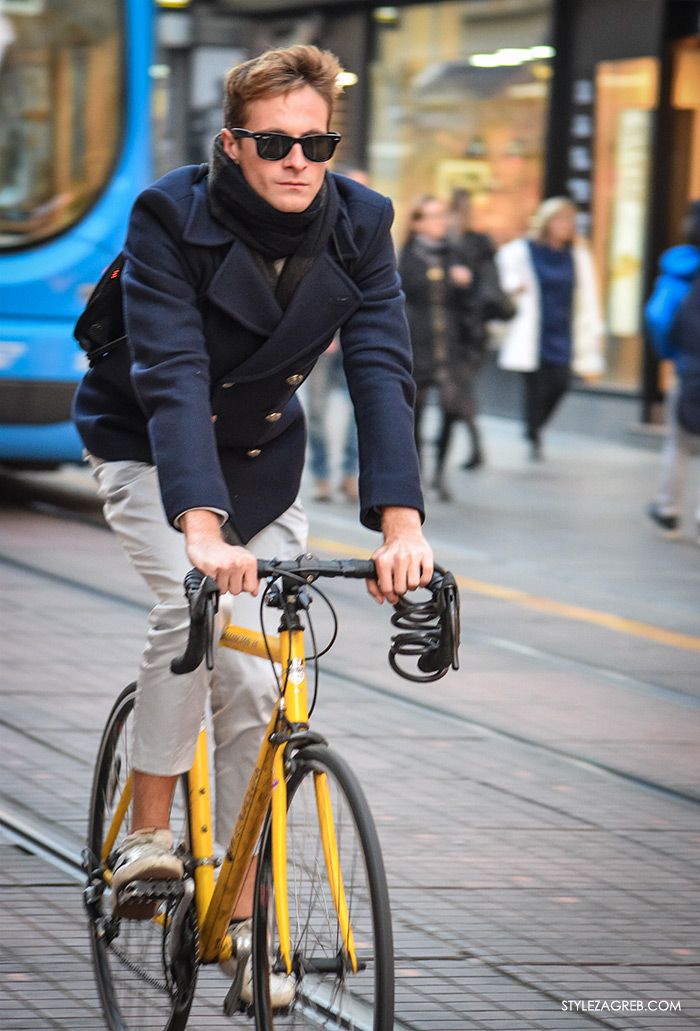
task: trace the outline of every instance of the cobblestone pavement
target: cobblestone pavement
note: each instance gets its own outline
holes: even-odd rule
[[[461,671],[434,687],[419,690],[395,680],[385,661],[389,616],[345,584],[339,591],[341,620],[355,631],[343,630],[323,687],[316,725],[351,762],[366,789],[378,826],[391,888],[397,962],[397,1031],[499,1031],[617,1029],[621,1031],[688,1031],[700,1027],[700,945],[697,918],[700,854],[700,806],[696,800],[700,709],[691,691],[676,696],[650,668],[690,685],[700,666],[697,655],[601,630],[548,620],[575,653],[583,636],[601,662],[566,661],[543,650],[501,646],[510,625],[516,645],[520,624],[505,599],[485,602],[493,640],[479,621],[473,596],[464,599],[476,615],[466,623]],[[0,813],[40,827],[76,852],[82,847],[92,764],[108,706],[135,669],[143,632],[145,595],[128,578],[110,536],[94,526],[54,520],[8,506],[1,510],[0,600],[3,696]],[[5,835],[0,840],[0,982],[2,1031],[104,1029],[92,977],[79,886],[70,874],[26,852]],[[244,1016],[225,1021],[220,1008],[227,984],[217,970],[205,970],[188,1027],[194,1030],[253,1026]],[[639,647],[647,649],[647,679],[616,677],[610,655],[626,651],[632,664]],[[67,582],[74,575],[84,583],[113,592],[114,599]],[[52,579],[29,570],[34,563],[54,573]],[[539,615],[534,633],[542,634],[549,617]],[[352,675],[348,683],[337,674],[343,664]]]

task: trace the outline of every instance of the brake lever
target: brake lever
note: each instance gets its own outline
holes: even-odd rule
[[[184,581],[185,594],[188,600],[190,611],[190,626],[187,645],[184,653],[172,660],[170,668],[173,673],[180,674],[191,672],[197,668],[205,656],[208,670],[213,669],[213,645],[214,617],[218,610],[219,590],[217,583],[210,577],[205,577],[198,569],[192,569],[187,574]]]
[[[437,566],[435,572],[427,588],[431,594],[430,602],[409,602],[404,595],[395,606],[391,621],[393,625],[405,632],[393,636],[389,656],[390,665],[402,678],[417,682],[431,682],[442,678],[451,667],[456,670],[460,667],[458,654],[460,633],[459,608],[459,594],[454,576]],[[419,674],[412,673],[400,666],[398,656],[411,656],[415,658]]]
[[[433,673],[451,668],[455,670],[459,670],[459,641],[460,635],[459,594],[453,574],[447,570],[442,577],[442,582],[433,594],[436,603],[439,626],[438,640],[434,643],[420,656],[417,665],[422,672]]]

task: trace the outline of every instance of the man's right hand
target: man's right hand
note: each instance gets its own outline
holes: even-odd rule
[[[221,592],[237,595],[245,591],[257,596],[259,586],[256,556],[242,546],[228,544],[222,539],[219,515],[207,509],[194,509],[186,512],[180,517],[180,525],[185,535],[188,560],[200,571],[216,580]]]

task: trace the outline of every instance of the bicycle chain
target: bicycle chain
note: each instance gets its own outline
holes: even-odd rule
[[[113,938],[108,944],[108,948],[122,964],[142,981],[155,988],[172,999],[176,998],[176,993],[168,975],[168,970],[163,956],[161,957],[166,973],[166,980],[160,980],[154,975],[149,973],[123,952]],[[153,882],[152,886],[138,891],[139,897],[148,900],[163,899],[163,892],[156,889],[157,882]],[[198,922],[194,920],[188,932],[192,934],[195,956],[199,957],[199,937]],[[163,947],[165,950],[169,922],[167,918],[164,922],[163,939]],[[176,901],[171,897],[166,904],[166,917],[171,907]],[[195,966],[199,967],[199,958]]]
[[[110,950],[123,965],[143,981],[156,988],[163,993],[171,996],[171,993],[166,982],[160,981],[153,975],[149,974],[140,967],[132,960],[112,941],[108,946]]]

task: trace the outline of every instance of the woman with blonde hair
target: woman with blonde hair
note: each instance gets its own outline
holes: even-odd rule
[[[511,241],[500,248],[496,258],[502,284],[516,303],[516,314],[507,327],[499,357],[500,367],[524,373],[524,406],[525,432],[531,446],[531,457],[536,460],[542,457],[541,432],[569,387],[571,372],[588,379],[599,377],[603,367],[602,343],[604,330],[591,254],[585,241],[575,233],[575,205],[567,197],[553,197],[544,201],[533,216],[529,236]]]

